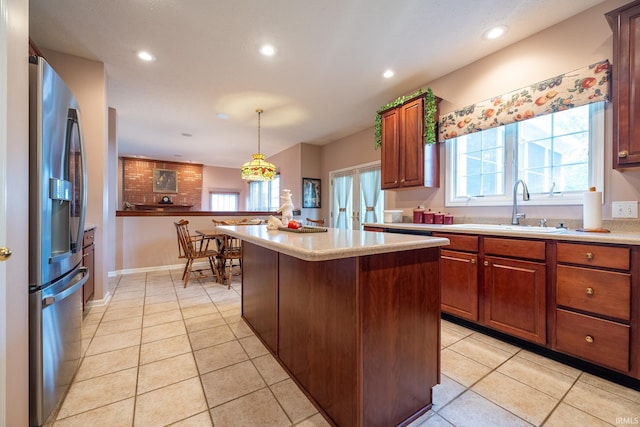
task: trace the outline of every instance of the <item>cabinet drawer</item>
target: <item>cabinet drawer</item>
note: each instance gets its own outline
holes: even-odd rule
[[[625,270],[629,270],[630,266],[630,248],[581,244],[561,243],[557,243],[557,260],[561,263],[568,263],[616,269]]]
[[[573,355],[604,366],[625,372],[629,372],[629,326],[593,317],[558,309],[556,321],[556,350]]]
[[[464,251],[471,252],[478,252],[478,236],[464,235],[445,233],[441,233],[435,232],[431,234],[435,237],[441,237],[446,238],[450,240],[450,244],[446,247],[447,249]]]
[[[630,320],[630,300],[631,278],[630,274],[559,265],[557,265],[557,304],[560,305],[624,320]]]
[[[95,228],[93,228],[89,230],[85,230],[83,236],[83,247],[85,247],[89,245],[94,243],[95,233]]]
[[[484,238],[484,250],[486,255],[496,255],[545,261],[545,241],[521,240],[515,239],[493,238]]]

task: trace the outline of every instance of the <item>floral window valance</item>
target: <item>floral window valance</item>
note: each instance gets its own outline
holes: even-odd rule
[[[498,126],[506,125],[511,123],[584,105],[594,102],[609,100],[610,65],[607,59],[580,69],[560,75],[482,102],[442,115],[439,121],[439,133],[438,137],[440,141]]]

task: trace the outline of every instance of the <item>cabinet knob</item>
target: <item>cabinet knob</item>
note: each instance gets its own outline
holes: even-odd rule
[[[594,342],[594,338],[592,336],[588,335],[586,336],[585,337],[585,341],[588,343],[592,343]]]
[[[475,259],[471,259],[470,262],[472,264],[476,264],[476,260]]]
[[[489,266],[489,262],[488,261],[484,261],[483,265],[485,266]]]
[[[628,151],[624,150],[618,153],[618,157],[621,158],[626,158],[628,155]]]
[[[401,183],[404,183],[405,181],[405,179],[401,179]]]
[[[394,184],[397,184],[399,182],[396,180],[395,179]]]
[[[588,253],[585,253],[585,258],[589,260],[592,260],[594,258],[594,254],[590,252],[586,252]]]
[[[587,295],[593,295],[594,293],[594,289],[591,287],[587,287],[585,291]]]

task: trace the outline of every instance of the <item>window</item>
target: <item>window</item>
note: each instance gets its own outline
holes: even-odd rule
[[[209,192],[210,206],[210,211],[237,211],[239,206],[239,193],[235,192]]]
[[[251,181],[249,184],[249,196],[248,211],[274,211],[280,208],[280,195],[279,175],[278,173],[272,181]]]
[[[457,137],[446,142],[447,164],[451,173],[447,175],[447,206],[483,206],[512,204],[512,187],[519,178],[526,182],[531,196],[531,204],[545,205],[558,204],[582,204],[582,194],[591,186],[603,189],[603,170],[604,120],[603,103],[599,102],[515,123]]]

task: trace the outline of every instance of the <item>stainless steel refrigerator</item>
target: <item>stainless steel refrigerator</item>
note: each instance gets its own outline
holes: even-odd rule
[[[71,91],[45,60],[35,56],[30,58],[30,160],[29,183],[29,298],[30,362],[30,425],[41,426],[54,414],[73,379],[81,358],[82,288],[90,273],[82,265],[82,245],[86,206],[86,164],[78,104]]]

